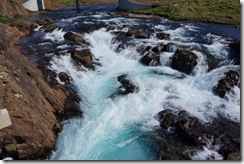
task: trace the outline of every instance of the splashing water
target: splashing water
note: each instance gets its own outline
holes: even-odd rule
[[[65,18],[60,17],[60,22],[65,24],[64,30],[56,30],[44,36],[44,42],[47,39],[55,42],[62,51],[63,55],[49,55],[51,59],[49,68],[57,73],[65,72],[72,77],[73,81],[72,85],[76,88],[78,93],[82,100],[80,106],[83,112],[82,118],[74,118],[63,122],[63,130],[59,135],[57,140],[56,149],[52,154],[50,159],[55,160],[152,160],[159,159],[157,143],[155,142],[157,137],[154,133],[155,128],[159,127],[159,123],[155,118],[158,112],[167,109],[184,109],[192,115],[198,118],[203,122],[209,122],[220,114],[239,123],[240,119],[240,88],[235,87],[232,93],[227,95],[228,99],[223,99],[213,94],[212,89],[224,73],[229,70],[240,70],[240,65],[225,65],[208,72],[208,68],[207,57],[203,54],[206,50],[218,59],[228,55],[227,44],[220,36],[210,34],[208,30],[201,33],[202,28],[191,24],[176,24],[164,19],[158,22],[143,21],[138,19],[127,19],[119,17],[112,17],[103,12],[95,12],[93,16],[89,10],[82,15]],[[119,27],[132,24],[137,25],[144,24],[157,31],[164,31],[170,34],[172,41],[160,40],[154,37],[147,39],[138,39],[132,38],[127,42],[131,44],[125,49],[119,52],[115,52],[120,42],[115,43],[113,39],[116,37],[112,32],[118,29],[108,31],[102,27],[91,33],[82,34],[90,44],[89,48],[94,57],[99,64],[95,66],[95,70],[91,70],[84,68],[81,72],[74,63],[70,53],[64,50],[70,46],[66,43],[63,44],[65,31],[73,31],[77,33],[80,26],[91,26],[90,24],[95,22],[104,23],[108,25],[112,24]],[[171,52],[166,52],[160,53],[160,66],[154,67],[142,65],[139,61],[141,57],[137,50],[141,45],[156,45],[169,42],[177,46],[187,46],[198,47],[193,51],[198,57],[198,64],[190,75],[186,75],[169,67],[170,63],[170,57],[175,53]],[[126,74],[132,83],[139,88],[138,92],[127,94],[129,95],[116,95],[119,85],[116,77]],[[192,159],[201,159],[205,158],[205,154],[213,153],[214,150],[209,150],[206,146],[203,151],[192,157]],[[223,158],[217,154],[216,155],[217,159]],[[75,48],[82,49],[82,45]],[[205,51],[200,51],[202,47]]]

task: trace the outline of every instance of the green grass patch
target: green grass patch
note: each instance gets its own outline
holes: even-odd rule
[[[0,15],[0,23],[7,23],[9,21],[9,17]]]
[[[150,14],[164,16],[170,19],[175,20],[180,20],[199,21],[217,23],[225,24],[240,25],[240,1],[234,0],[186,0],[182,1],[169,3],[161,3],[156,7],[151,9],[145,10],[140,10],[134,11],[134,13],[145,14]]]

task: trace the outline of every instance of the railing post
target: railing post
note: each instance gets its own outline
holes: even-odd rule
[[[76,0],[76,9],[79,14],[80,11],[79,4],[79,0]]]

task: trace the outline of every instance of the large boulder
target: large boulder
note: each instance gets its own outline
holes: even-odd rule
[[[175,53],[171,59],[172,60],[171,65],[172,68],[184,73],[189,74],[193,71],[194,67],[196,66],[198,62],[197,61],[197,55],[190,51],[185,49],[177,49]]]
[[[65,40],[69,40],[79,44],[86,43],[85,39],[81,36],[72,32],[67,32],[64,36]]]
[[[170,138],[174,138],[174,142],[179,142],[180,140],[181,144],[188,146],[185,148],[191,148],[193,145],[196,148],[200,146],[203,146],[210,143],[211,140],[213,146],[219,147],[218,152],[226,159],[233,159],[238,160],[240,153],[240,124],[232,121],[219,115],[219,117],[212,120],[212,122],[206,123],[201,122],[198,118],[192,116],[188,113],[184,111],[179,109],[175,110],[166,109],[158,113],[157,118],[160,122],[160,126],[167,132],[169,132],[173,136]],[[163,152],[166,150],[160,150]],[[169,153],[171,152],[166,152]]]
[[[76,61],[80,63],[87,68],[91,68],[93,63],[93,54],[88,50],[84,50],[80,51],[74,50],[75,51],[71,51],[71,57]]]
[[[127,75],[121,75],[117,77],[118,82],[121,84],[119,88],[119,94],[125,95],[131,93],[133,93],[139,90],[138,89],[128,78]]]
[[[218,95],[223,98],[227,92],[229,92],[236,84],[237,86],[237,84],[240,79],[240,74],[236,71],[231,70],[227,72],[226,72],[224,76],[225,77],[223,77],[219,80],[217,85],[213,88],[213,91]]]
[[[160,63],[160,59],[159,55],[153,52],[149,52],[145,54],[140,60],[141,63],[148,66],[158,66]]]

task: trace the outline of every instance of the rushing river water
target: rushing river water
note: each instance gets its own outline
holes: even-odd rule
[[[212,89],[225,72],[231,70],[240,70],[240,65],[234,57],[235,55],[228,46],[230,40],[240,40],[240,29],[231,26],[214,24],[182,22],[176,22],[161,18],[160,20],[131,19],[108,14],[108,11],[116,11],[116,5],[100,5],[96,6],[82,6],[79,15],[72,7],[59,10],[47,12],[33,16],[35,18],[49,17],[54,20],[60,28],[48,33],[44,32],[42,28],[38,28],[30,35],[22,40],[23,50],[30,58],[31,62],[43,64],[56,73],[65,72],[73,78],[72,85],[77,91],[82,101],[80,105],[84,115],[80,118],[74,118],[63,122],[63,129],[58,138],[55,149],[49,159],[56,160],[154,160],[159,159],[155,130],[159,125],[156,116],[158,112],[173,106],[182,108],[205,123],[220,114],[240,123],[240,88],[235,86],[232,92],[226,95],[224,99],[213,94]],[[198,57],[198,63],[191,74],[186,75],[169,67],[170,59],[178,47],[189,47]],[[170,52],[160,52],[160,65],[156,67],[146,66],[139,62],[141,57],[138,51],[142,46],[155,46],[161,43],[170,43],[175,44]],[[150,39],[139,39],[131,38],[127,40],[127,48],[118,51],[117,49],[121,41],[117,39],[113,32],[121,30],[126,31],[128,26],[146,27],[152,31]],[[71,48],[80,50],[89,48],[95,59],[94,70],[75,65],[68,50]],[[126,95],[111,96],[118,90],[119,84],[116,78],[123,74],[127,75],[132,83],[139,88],[137,92]],[[63,36],[68,31],[73,31],[83,36],[90,45],[76,45],[66,41]],[[170,34],[170,40],[158,40],[155,35],[158,31]],[[217,63],[213,69],[209,69],[209,58]],[[204,157],[193,156],[192,159],[204,159]],[[107,30],[108,26],[116,27]],[[58,78],[59,83],[63,84]]]

